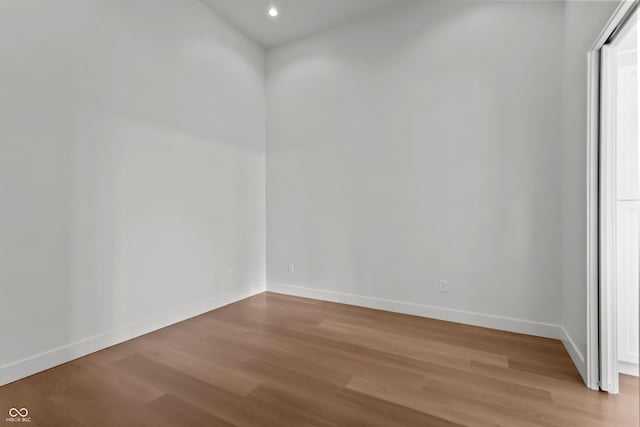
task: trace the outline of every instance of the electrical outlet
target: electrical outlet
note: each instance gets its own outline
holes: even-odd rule
[[[234,272],[233,269],[229,269],[227,272],[227,278],[228,280],[232,280],[234,276]]]
[[[445,280],[440,280],[439,287],[440,292],[445,293],[449,292],[448,291],[448,282]]]
[[[289,273],[293,274],[294,272],[295,274],[295,267],[293,263],[289,263],[291,264],[288,264],[288,269]]]

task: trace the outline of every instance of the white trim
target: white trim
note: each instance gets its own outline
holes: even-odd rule
[[[587,364],[585,363],[585,359],[582,353],[564,327],[560,327],[563,335],[562,341],[568,353],[581,376],[586,383],[588,383],[587,379],[588,373]],[[597,383],[596,386],[597,389]]]
[[[591,49],[593,51],[599,50],[607,41],[610,37],[624,21],[629,13],[635,7],[639,0],[622,0],[617,7],[601,32],[598,36]]]
[[[599,192],[598,188],[599,182],[599,119],[600,101],[599,97],[600,77],[600,50],[588,52],[588,112],[587,123],[588,127],[587,144],[587,238],[587,334],[586,375],[585,382],[588,388],[599,390],[599,320],[598,316],[599,308],[599,219]]]
[[[640,372],[638,363],[631,363],[622,361],[618,361],[618,371],[620,374],[624,374],[638,377]]]
[[[600,155],[600,308],[600,368],[601,381],[600,388],[612,394],[618,394],[617,351],[617,337],[616,230],[616,130],[615,122],[616,114],[616,75],[617,71],[615,49],[609,45],[604,45],[601,50],[602,65],[601,70],[601,112]]]
[[[118,329],[106,332],[35,355],[24,359],[0,366],[0,386],[4,385],[56,366],[137,337],[185,320],[263,292],[264,288],[246,289],[229,293],[138,322],[126,326]]]
[[[278,293],[340,303],[424,317],[506,331],[557,339],[562,339],[564,335],[559,325],[513,318],[441,307],[420,304],[375,297],[358,295],[340,292],[269,282],[266,291]]]

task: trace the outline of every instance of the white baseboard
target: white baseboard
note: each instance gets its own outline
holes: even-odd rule
[[[90,337],[20,360],[0,366],[0,386],[4,385],[89,354],[168,326],[263,292],[265,288],[255,288],[227,293],[192,305],[171,311],[165,314],[134,323],[118,329],[106,332]]]
[[[638,363],[631,363],[622,361],[618,361],[618,370],[620,374],[624,374],[638,377],[639,375],[639,367]]]
[[[413,303],[325,290],[295,286],[271,282],[267,284],[267,290],[271,292],[322,300],[412,315],[506,331],[557,339],[563,339],[563,328],[558,325],[506,317]]]
[[[586,361],[582,353],[577,346],[569,334],[564,327],[561,327],[563,337],[561,339],[574,364],[575,365],[585,384],[587,384],[587,368]]]

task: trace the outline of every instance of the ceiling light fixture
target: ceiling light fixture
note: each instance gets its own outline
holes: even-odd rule
[[[279,12],[278,11],[275,7],[271,7],[268,12],[269,16],[274,18],[278,16]]]

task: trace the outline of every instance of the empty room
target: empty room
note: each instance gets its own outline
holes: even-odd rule
[[[640,406],[638,371],[640,251],[639,0],[616,1],[354,0],[0,0],[0,424],[8,426],[71,427],[305,427],[372,426],[639,427]]]

